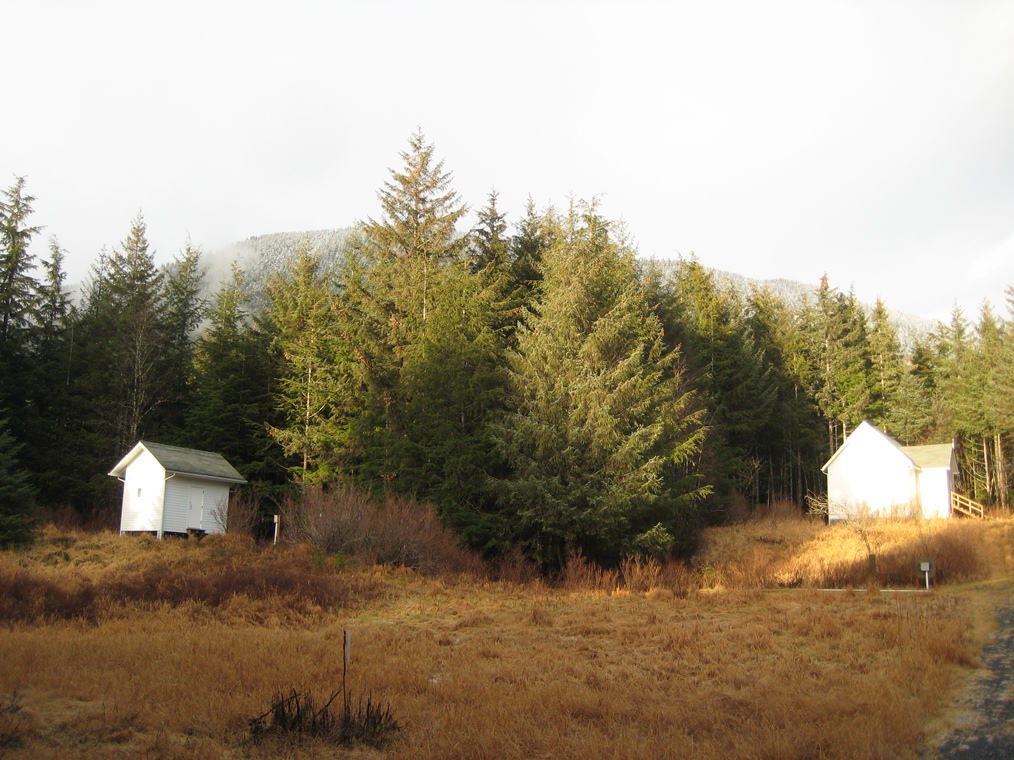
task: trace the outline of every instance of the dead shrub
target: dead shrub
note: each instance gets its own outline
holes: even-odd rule
[[[575,591],[584,590],[591,590],[613,592],[619,585],[619,575],[618,571],[601,567],[598,563],[589,561],[579,549],[572,549],[568,554],[561,576],[562,587]]]
[[[318,709],[311,692],[296,692],[293,688],[288,696],[276,692],[271,708],[263,714],[249,721],[250,735],[257,741],[267,736],[312,738],[347,747],[365,745],[380,749],[388,744],[400,727],[394,718],[389,704],[374,702],[369,696],[353,709],[348,699],[344,698],[339,710],[331,706],[343,691],[335,691],[327,702]]]
[[[671,561],[664,564],[661,571],[661,580],[663,587],[671,591],[676,597],[685,598],[700,589],[699,576],[691,568],[681,561]]]
[[[605,568],[587,558],[578,550],[572,550],[568,555],[561,577],[561,587],[574,591],[601,591],[613,593],[619,590],[634,593],[646,593],[664,588],[675,596],[683,599],[701,587],[700,576],[682,562],[673,560],[660,562],[656,559],[630,556],[622,560],[618,569]]]
[[[753,514],[754,520],[768,520],[774,523],[785,521],[794,521],[803,520],[810,521],[815,519],[820,520],[819,516],[806,514],[798,504],[788,499],[779,499],[771,503],[758,506]]]
[[[440,524],[434,506],[411,498],[388,494],[383,502],[374,501],[363,492],[353,489],[325,492],[320,489],[311,489],[299,497],[291,497],[283,504],[283,518],[289,540],[306,541],[327,554],[343,553],[357,558],[361,563],[403,566],[430,575],[442,572],[465,572],[478,570],[481,564],[475,555],[461,547],[455,536]]]
[[[360,573],[336,574],[315,570],[311,553],[299,547],[286,549],[258,551],[251,541],[227,540],[208,540],[203,547],[187,552],[168,562],[156,555],[148,561],[117,565],[103,570],[93,579],[70,573],[53,576],[25,568],[10,569],[0,565],[0,583],[7,593],[0,595],[0,621],[9,623],[75,619],[93,622],[118,610],[137,607],[150,608],[166,605],[173,607],[196,604],[215,609],[225,609],[237,596],[256,601],[284,599],[286,614],[303,615],[322,610],[346,609],[377,598],[384,591],[380,579]]]
[[[248,490],[240,490],[234,497],[229,500],[227,508],[222,510],[216,516],[220,525],[225,526],[227,532],[231,534],[238,534],[253,537],[257,537],[264,532],[266,520],[258,494]]]
[[[11,570],[0,566],[0,587],[4,588],[4,592],[0,597],[0,622],[29,622],[56,619],[78,619],[93,621],[97,612],[95,605],[97,595],[93,584],[84,579],[74,580],[62,578],[58,581],[37,574],[25,569]]]
[[[4,756],[8,750],[20,748],[23,742],[25,716],[22,712],[21,699],[19,695],[15,693],[0,701],[0,759]]]
[[[661,585],[661,566],[655,558],[644,558],[637,556],[629,556],[621,561],[620,571],[626,591],[642,593],[647,592]]]
[[[505,583],[528,586],[541,584],[542,577],[536,564],[527,558],[519,547],[514,547],[510,552],[492,557],[485,561],[485,576],[490,580]]]

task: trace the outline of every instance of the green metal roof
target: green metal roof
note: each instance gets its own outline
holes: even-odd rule
[[[115,476],[121,476],[126,468],[140,453],[142,448],[148,451],[167,472],[185,475],[192,475],[241,484],[247,482],[238,472],[221,454],[151,442],[141,441],[134,448],[109,474]]]
[[[951,464],[951,456],[953,444],[939,444],[912,446],[902,446],[902,450],[920,469],[935,468],[948,468]]]

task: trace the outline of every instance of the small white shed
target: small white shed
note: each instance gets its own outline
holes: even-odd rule
[[[822,468],[828,479],[829,520],[842,520],[865,510],[877,515],[921,515],[928,518],[951,516],[950,503],[957,467],[953,443],[916,446],[902,446],[865,420],[851,434]]]
[[[221,454],[141,441],[108,473],[124,483],[120,532],[155,532],[160,539],[166,533],[186,533],[190,531],[224,533],[231,486],[246,483],[245,479],[229,464]]]

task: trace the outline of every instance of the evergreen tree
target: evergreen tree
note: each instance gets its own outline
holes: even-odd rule
[[[696,526],[695,506],[705,492],[693,478],[694,462],[704,436],[699,414],[690,411],[690,395],[683,385],[677,353],[665,346],[662,326],[644,299],[637,279],[632,250],[611,234],[610,226],[591,206],[571,210],[560,238],[543,254],[541,268],[545,296],[527,328],[521,329],[517,350],[510,355],[510,412],[495,430],[500,450],[512,472],[497,483],[504,504],[517,518],[530,552],[548,566],[560,566],[568,549],[579,549],[598,560],[613,561],[629,552],[685,547]]]
[[[441,287],[437,305],[430,313],[430,329],[407,353],[401,372],[398,397],[407,405],[404,421],[404,436],[393,443],[391,454],[400,464],[396,489],[434,500],[445,522],[470,544],[488,551],[508,549],[511,529],[488,487],[487,474],[502,471],[489,434],[489,424],[503,410],[503,334],[491,324],[501,312],[498,282],[484,287],[484,277],[470,273],[469,269],[455,263]]]
[[[3,192],[3,198],[0,202],[0,408],[4,408],[13,416],[10,421],[12,433],[17,441],[24,441],[33,423],[30,412],[26,409],[33,379],[31,368],[31,350],[32,328],[38,303],[37,283],[32,274],[36,260],[29,250],[30,241],[40,228],[29,224],[34,197],[26,193],[24,177],[17,177],[13,186]]]
[[[539,290],[542,277],[541,264],[544,253],[556,242],[562,228],[561,221],[552,206],[543,213],[539,213],[533,200],[529,198],[526,204],[525,213],[517,225],[517,231],[510,241],[509,252],[510,271],[518,299],[523,307],[533,310],[539,298]]]
[[[349,414],[354,396],[352,367],[353,359],[337,329],[334,285],[330,276],[322,270],[318,254],[310,251],[308,241],[300,245],[287,272],[271,277],[268,288],[268,306],[264,318],[268,332],[272,337],[272,349],[279,363],[277,405],[284,422],[269,429],[287,456],[295,456],[299,460],[294,469],[300,484],[325,483],[341,478],[348,442]]]
[[[27,225],[35,198],[25,193],[25,177],[17,177],[14,185],[2,192],[6,200],[0,202],[0,346],[6,351],[17,350],[29,326],[33,320],[37,297],[36,290],[37,284],[31,273],[35,265],[35,257],[28,251],[31,238],[40,231],[40,227]]]
[[[668,287],[661,292],[662,303],[670,301],[668,330],[681,345],[687,359],[688,368],[708,410],[709,443],[716,466],[716,485],[721,500],[728,503],[734,490],[749,498],[759,499],[760,471],[768,466],[762,460],[763,434],[777,401],[777,391],[763,353],[756,345],[750,333],[744,305],[736,292],[719,290],[711,274],[694,259],[680,261]]]
[[[499,195],[494,190],[489,193],[486,206],[477,212],[478,223],[472,234],[472,270],[477,272],[487,270],[495,272],[503,272],[510,266],[509,256],[510,242],[506,235],[507,228],[506,215],[500,212],[497,204]]]
[[[976,426],[975,420],[977,403],[974,398],[975,392],[971,383],[965,381],[966,372],[972,365],[973,345],[970,326],[961,308],[954,306],[949,324],[940,323],[933,337],[933,352],[934,386],[941,403],[941,415],[938,437],[964,433],[972,433]]]
[[[931,396],[923,380],[914,369],[901,373],[891,396],[887,415],[883,422],[884,430],[904,445],[914,445],[926,442],[927,432],[932,422]]]
[[[28,472],[21,467],[18,461],[18,455],[22,447],[15,439],[8,427],[6,419],[0,419],[0,549],[6,549],[11,547],[30,543],[34,536],[34,527],[31,515],[33,504],[33,493]]]
[[[425,331],[427,316],[445,273],[447,264],[461,257],[467,241],[456,233],[456,226],[467,210],[450,187],[451,175],[444,171],[442,160],[434,162],[434,145],[426,143],[424,136],[417,132],[411,137],[409,150],[400,154],[405,164],[403,171],[392,171],[392,178],[378,194],[383,212],[380,221],[369,221],[363,228],[366,255],[372,260],[375,288],[393,319],[391,342],[396,349],[410,345],[418,333]]]
[[[103,318],[110,322],[111,331],[106,357],[112,384],[108,405],[108,421],[112,426],[115,451],[125,452],[144,436],[158,432],[158,419],[155,413],[169,398],[169,381],[166,359],[168,342],[162,318],[165,306],[163,274],[157,269],[147,238],[147,226],[140,211],[132,222],[130,232],[109,259],[109,274],[106,282],[108,301],[101,305]]]
[[[902,373],[900,349],[896,333],[890,322],[888,310],[881,300],[877,299],[871,317],[872,324],[869,336],[869,353],[871,364],[871,377],[872,383],[869,413],[872,422],[878,426],[883,427],[892,407],[892,400],[901,380]]]
[[[770,372],[777,394],[774,410],[760,436],[763,461],[767,467],[767,502],[787,498],[802,507],[806,495],[819,490],[819,468],[824,460],[824,447],[819,413],[804,389],[810,373],[803,349],[803,336],[799,321],[782,300],[766,288],[752,291],[748,299],[748,321],[750,334]]]
[[[870,366],[866,320],[853,294],[843,294],[830,287],[825,275],[818,290],[815,304],[805,303],[802,315],[806,338],[805,345],[809,366],[808,391],[816,403],[827,425],[828,454],[834,452],[851,430],[863,421],[868,412],[871,395]]]
[[[142,438],[159,438],[162,412],[169,397],[169,375],[166,357],[163,275],[157,268],[147,240],[147,229],[142,215],[138,212],[125,239],[110,253],[102,249],[92,268],[74,330],[70,391],[76,419],[82,421],[76,429],[80,449],[81,489],[73,498],[83,511],[114,505],[117,498],[116,482],[104,475],[112,464]]]
[[[164,304],[160,319],[164,332],[164,359],[166,376],[166,410],[162,423],[164,439],[175,439],[185,444],[181,434],[190,400],[190,383],[195,349],[194,334],[207,313],[207,303],[203,296],[205,271],[201,264],[202,249],[194,246],[188,238],[183,249],[163,274]]]
[[[186,436],[191,446],[221,453],[250,483],[251,487],[270,494],[272,486],[285,482],[288,474],[278,462],[273,440],[267,432],[266,423],[281,423],[274,415],[275,365],[270,359],[270,336],[253,328],[246,306],[247,299],[243,272],[234,263],[230,279],[224,281],[210,303],[208,328],[195,344],[192,392],[192,401],[187,409]]]
[[[450,175],[434,157],[434,149],[418,132],[411,137],[409,150],[401,154],[405,169],[392,171],[379,196],[383,212],[379,221],[371,220],[362,226],[342,269],[342,294],[339,312],[341,333],[357,363],[359,380],[365,387],[351,422],[358,462],[357,478],[375,488],[389,484],[398,489],[406,489],[419,478],[407,470],[401,451],[420,442],[412,440],[410,429],[420,429],[413,421],[419,398],[413,385],[403,383],[402,372],[420,345],[431,346],[446,336],[441,331],[448,321],[439,319],[434,327],[431,316],[440,309],[441,296],[456,267],[462,264],[468,240],[456,234],[456,226],[466,211],[450,186]]]
[[[981,402],[982,396],[983,366],[977,351],[971,327],[960,307],[954,306],[949,324],[941,323],[934,335],[935,399],[938,421],[931,435],[937,440],[955,439],[959,469],[964,489],[975,499],[985,502],[992,500],[992,486],[988,451],[982,446],[985,423]]]
[[[50,240],[50,258],[43,262],[45,278],[38,291],[37,323],[34,330],[31,360],[32,382],[28,395],[32,421],[26,432],[22,461],[34,476],[34,483],[40,502],[52,505],[70,504],[80,488],[81,472],[78,467],[83,443],[78,434],[82,424],[80,417],[82,410],[72,396],[72,354],[76,313],[65,285],[66,276],[63,269],[65,253],[55,238]]]

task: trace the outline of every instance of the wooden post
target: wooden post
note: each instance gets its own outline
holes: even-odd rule
[[[343,664],[342,685],[343,699],[345,712],[347,715],[349,707],[347,685],[347,671],[351,658],[351,653],[352,631],[349,629],[345,629],[343,643]]]

